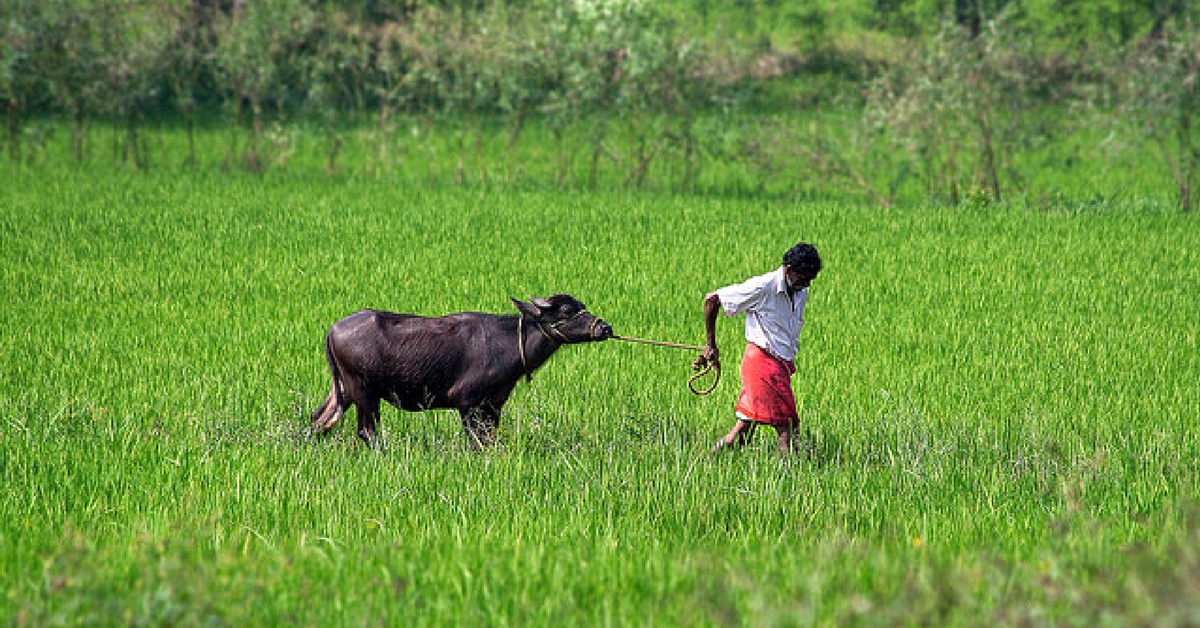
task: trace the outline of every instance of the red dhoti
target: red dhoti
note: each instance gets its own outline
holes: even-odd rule
[[[742,389],[736,404],[736,412],[739,417],[751,421],[779,426],[797,425],[798,421],[795,397],[791,387],[791,378],[795,371],[794,363],[776,358],[753,343],[748,343],[741,366]]]

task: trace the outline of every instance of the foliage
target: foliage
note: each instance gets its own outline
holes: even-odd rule
[[[316,20],[311,8],[300,0],[266,0],[239,5],[219,18],[215,53],[219,79],[228,91],[223,98],[229,116],[230,128],[242,128],[249,113],[250,136],[241,160],[249,170],[258,171],[265,168],[269,159],[264,159],[262,143],[267,126],[273,116],[278,116],[295,107],[301,97],[296,88],[307,83],[302,79],[304,69],[295,53],[312,45]],[[227,165],[235,160],[236,144],[231,142]]]
[[[1141,0],[1131,3],[1022,0],[953,3],[741,0],[726,7],[705,1],[656,3],[634,0],[437,2],[396,5],[310,0],[243,2],[95,0],[12,1],[1,9],[0,94],[5,100],[5,140],[11,161],[41,159],[62,115],[75,161],[91,157],[90,140],[114,127],[112,159],[145,170],[157,160],[197,165],[196,124],[219,119],[228,132],[223,167],[261,171],[289,166],[305,148],[310,129],[319,137],[326,171],[361,170],[379,178],[420,170],[433,181],[442,162],[452,158],[455,183],[549,181],[560,187],[672,187],[677,190],[812,191],[785,181],[820,181],[828,196],[856,196],[887,207],[912,196],[951,204],[1019,201],[1056,195],[1045,181],[1097,155],[1106,159],[1087,176],[1102,182],[1122,166],[1109,139],[1141,134],[1154,141],[1181,199],[1190,199],[1195,159],[1187,104],[1170,116],[1166,92],[1190,83],[1183,60],[1194,7],[1174,0]],[[180,155],[154,150],[146,126],[181,123],[189,137]],[[1079,109],[1091,112],[1089,130],[1049,118]]]
[[[308,92],[303,95],[304,106],[311,110],[313,117],[320,121],[328,146],[326,169],[331,172],[337,171],[337,160],[344,142],[340,127],[346,119],[356,119],[358,112],[364,109],[371,81],[372,44],[361,24],[347,21],[347,16],[342,13],[328,11],[323,14],[310,14],[314,24],[306,25],[305,30],[311,33],[309,45],[317,49],[304,57],[304,66],[301,73]]]
[[[1032,42],[1013,32],[1004,20],[988,21],[976,36],[956,24],[946,23],[940,33],[912,51],[907,59],[889,67],[871,87],[867,114],[879,128],[886,129],[910,157],[930,196],[957,205],[971,189],[983,189],[992,201],[1002,201],[1004,196],[1004,173],[1009,170],[1008,157],[1021,150],[1025,142],[1024,134],[1034,130],[1024,123],[1031,104],[1038,74],[1029,67],[1036,57]]]
[[[1026,0],[1021,3],[1020,18],[1022,30],[1040,37],[1065,50],[1092,49],[1119,49],[1134,43],[1172,22],[1190,20],[1198,17],[1196,4],[1188,0]]]
[[[39,24],[41,15],[35,11],[42,3],[34,1],[14,0],[0,23],[0,97],[5,109],[5,140],[9,154],[15,162],[22,158],[23,131],[28,112],[46,106],[41,100],[47,91],[44,78],[34,69],[39,55],[38,35],[45,28]]]
[[[1167,167],[1175,184],[1178,205],[1182,211],[1191,211],[1196,205],[1196,187],[1200,182],[1200,35],[1194,23],[1167,24],[1156,36],[1129,47],[1110,75],[1114,85],[1120,120],[1129,125],[1154,148],[1147,153],[1158,154]]]

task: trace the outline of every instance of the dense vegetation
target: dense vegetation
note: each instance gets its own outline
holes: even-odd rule
[[[956,204],[1018,200],[1044,206],[1083,179],[1088,196],[1191,207],[1200,164],[1199,46],[1195,4],[1182,0],[1046,0],[775,2],[769,0],[645,2],[638,0],[404,3],[273,0],[254,2],[204,0],[8,0],[0,10],[0,101],[4,101],[7,153],[17,162],[42,159],[57,130],[76,161],[111,160],[142,167],[196,162],[195,128],[216,125],[231,129],[219,165],[256,171],[287,166],[299,143],[320,154],[325,167],[386,176],[411,176],[417,164],[437,163],[440,177],[457,181],[521,181],[542,185],[765,192],[855,196],[886,206],[900,199]],[[155,138],[163,125],[184,130],[189,141],[167,152]],[[106,152],[93,147],[96,123],[119,129]],[[414,159],[409,144],[440,155]]]

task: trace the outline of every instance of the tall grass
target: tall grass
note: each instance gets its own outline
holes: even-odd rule
[[[878,209],[821,202],[766,202],[641,195],[426,188],[277,171],[262,177],[159,172],[137,175],[48,166],[17,168],[0,188],[0,475],[0,571],[4,585],[0,616],[15,625],[365,625],[616,625],[1177,624],[1195,616],[1200,559],[1196,520],[1200,230],[1193,216],[1136,210]],[[689,354],[615,343],[565,348],[515,393],[503,419],[499,446],[471,454],[455,414],[384,412],[382,453],[361,446],[346,425],[324,440],[307,437],[307,415],[328,390],[321,338],[332,321],[362,306],[433,315],[458,310],[509,311],[508,297],[571,292],[622,333],[687,342],[701,341],[700,301],[705,291],[773,268],[786,248],[803,238],[819,246],[827,268],[814,284],[795,382],[803,422],[805,454],[780,460],[766,438],[747,451],[713,458],[706,449],[731,422],[742,321],[721,319],[726,379],[711,397],[695,398],[684,388]]]

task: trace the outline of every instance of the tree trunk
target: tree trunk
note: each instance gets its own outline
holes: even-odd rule
[[[504,182],[509,183],[511,178],[512,164],[512,155],[516,144],[525,126],[527,113],[526,109],[523,105],[518,107],[513,119],[505,149]]]
[[[9,148],[11,157],[14,162],[19,162],[21,158],[21,144],[20,131],[21,127],[20,110],[17,99],[14,98],[9,101],[7,109],[7,128],[10,144]]]
[[[262,172],[262,165],[259,153],[259,143],[262,133],[261,108],[256,98],[251,100],[252,122],[252,126],[251,135],[245,158],[247,168],[254,172]]]
[[[994,202],[1000,202],[1002,198],[992,131],[986,112],[980,110],[977,114],[977,120],[980,126],[983,156],[984,175]]]
[[[185,166],[192,167],[196,165],[194,130],[195,124],[190,111],[184,112],[185,118],[185,126],[187,142],[187,156]]]
[[[340,136],[335,134],[330,141],[330,149],[327,157],[326,170],[328,174],[335,174],[337,171],[337,167],[336,162],[342,148],[343,140]]]
[[[82,163],[84,155],[85,129],[85,124],[84,115],[82,109],[77,109],[73,114],[74,123],[72,131],[72,143],[75,159],[77,163]]]
[[[1193,115],[1190,104],[1195,101],[1195,87],[1193,86],[1192,98],[1185,98],[1185,106],[1181,108],[1180,114],[1179,145],[1180,154],[1179,163],[1180,172],[1179,177],[1180,208],[1185,213],[1190,212],[1193,205],[1192,196],[1193,184],[1200,169],[1200,148],[1194,144],[1192,127]]]

